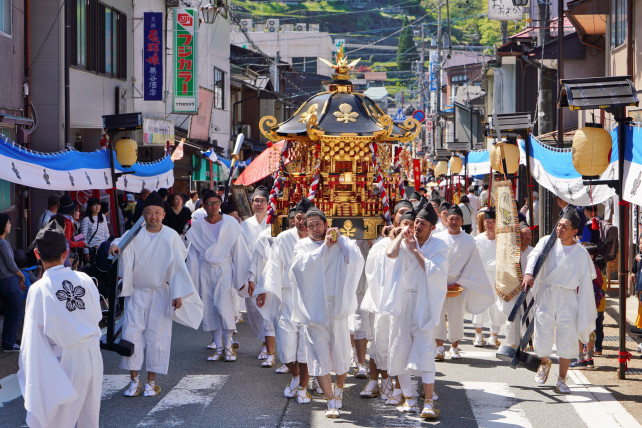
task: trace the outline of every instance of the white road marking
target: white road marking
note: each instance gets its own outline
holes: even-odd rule
[[[103,401],[118,392],[124,391],[125,387],[129,384],[129,376],[122,374],[118,375],[103,375],[102,397]]]
[[[138,427],[155,427],[186,426],[187,422],[183,417],[187,416],[186,412],[174,411],[177,407],[184,406],[201,406],[203,409],[211,403],[218,392],[222,388],[229,376],[225,375],[189,375],[182,378],[180,382],[170,391],[161,400],[147,415],[138,425]],[[188,413],[194,415],[193,410]]]
[[[17,374],[12,374],[0,380],[0,384],[3,388],[0,388],[0,408],[2,408],[4,404],[14,400],[22,395]]]
[[[465,391],[472,410],[478,425],[485,428],[490,427],[503,427],[510,426],[528,428],[532,427],[523,409],[517,407],[517,401],[514,393],[511,389],[508,384],[496,382],[460,382]]]
[[[587,427],[641,427],[640,423],[615,399],[609,391],[602,387],[592,385],[588,379],[581,372],[574,370],[569,370],[569,376],[576,385],[570,386],[573,394],[567,395],[560,395],[561,399],[572,405]]]

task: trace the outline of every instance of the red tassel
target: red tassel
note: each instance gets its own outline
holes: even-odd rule
[[[273,142],[269,141],[267,143],[268,148],[271,148],[273,146]]]
[[[599,230],[599,225],[598,221],[596,217],[593,217],[592,220],[592,230]]]

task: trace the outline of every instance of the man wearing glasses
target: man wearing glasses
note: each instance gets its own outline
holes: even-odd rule
[[[270,226],[266,223],[269,192],[265,186],[258,186],[252,195],[251,200],[252,209],[255,214],[241,223],[242,234],[250,254],[248,262],[251,266],[251,260],[255,250],[259,236],[263,230]],[[274,326],[264,322],[263,318],[257,308],[256,303],[252,297],[254,285],[257,281],[257,277],[262,275],[262,271],[249,268],[249,285],[245,302],[247,313],[247,317],[252,331],[259,339],[263,344],[258,356],[258,360],[265,360],[269,358],[266,339],[267,336],[271,337],[270,344],[274,344]],[[263,248],[259,249],[263,252]],[[273,349],[270,353],[274,353]]]
[[[215,351],[207,360],[232,362],[236,360],[236,353],[232,345],[232,335],[235,328],[235,316],[234,295],[244,287],[248,277],[250,258],[250,253],[242,236],[241,227],[233,217],[220,213],[221,197],[211,189],[203,193],[203,206],[208,215],[202,220],[194,222],[185,237],[191,242],[187,259],[187,265],[193,280],[197,287],[204,305],[202,326],[204,331],[212,331]]]

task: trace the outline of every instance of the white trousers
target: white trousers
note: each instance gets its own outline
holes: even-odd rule
[[[307,363],[307,354],[309,346],[304,325],[283,317],[279,317],[276,328],[276,344],[278,356],[280,361],[286,363],[291,363],[296,362],[303,363]]]
[[[374,314],[364,310],[358,309],[353,315],[349,317],[350,332],[354,335],[354,340],[366,339],[370,341],[373,339],[374,329]],[[360,307],[363,296],[358,294],[357,297],[358,303],[358,307]]]
[[[348,318],[337,318],[331,316],[328,325],[312,324],[306,326],[307,338],[310,346],[307,361],[310,376],[322,376],[333,372],[339,375],[347,373],[350,367],[351,357],[350,330],[349,332]],[[334,300],[330,298],[328,304],[328,313],[334,313]]]
[[[499,334],[502,325],[506,323],[507,317],[495,303],[482,312],[482,313],[474,315],[472,320],[475,328],[483,328],[484,324],[488,325],[490,322],[490,329],[491,333],[496,335]]]
[[[370,345],[370,354],[377,365],[378,369],[387,371],[389,363],[390,334],[391,315],[387,315],[375,314],[373,339]]]
[[[144,359],[147,371],[167,375],[169,363],[171,344],[172,322],[170,316],[171,312],[168,286],[154,289],[134,289],[131,296],[125,298],[125,306],[122,338],[135,344],[134,352],[131,357],[122,357],[120,368],[132,371],[141,370]]]
[[[534,338],[533,343],[536,354],[541,357],[547,357],[552,353],[553,343],[555,342],[558,356],[567,359],[575,358],[578,353],[578,334],[577,330],[578,300],[575,290],[549,286],[540,290],[537,295],[535,303],[535,315]]]
[[[441,312],[440,320],[435,329],[435,339],[444,341],[447,340],[452,343],[458,341],[463,337],[464,331],[464,302],[463,293],[458,296],[452,297],[447,297]]]
[[[64,348],[60,361],[62,368],[69,377],[78,395],[76,399],[57,408],[49,427],[79,427],[98,428],[103,376],[103,363],[99,345],[96,339],[78,345]],[[40,427],[36,419],[26,416],[29,427]]]

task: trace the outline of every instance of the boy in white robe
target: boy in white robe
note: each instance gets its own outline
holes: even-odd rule
[[[326,417],[337,418],[342,404],[343,390],[347,373],[350,367],[351,353],[348,319],[357,309],[356,291],[364,262],[360,251],[354,242],[338,234],[338,228],[328,229],[327,221],[324,213],[314,207],[308,211],[305,218],[308,237],[299,241],[295,248],[294,261],[291,269],[290,280],[294,287],[296,305],[294,319],[305,325],[310,345],[310,351],[308,357],[308,368],[311,375],[316,376],[328,404]],[[336,388],[332,391],[330,371],[337,373]]]
[[[258,186],[252,195],[251,200],[252,208],[254,215],[241,223],[242,235],[244,239],[250,255],[248,265],[251,266],[252,259],[257,241],[261,232],[270,226],[267,222],[267,210],[269,194],[268,189],[263,186]],[[247,318],[253,333],[262,341],[262,347],[257,358],[264,361],[268,356],[266,340],[266,326],[272,338],[274,337],[274,329],[269,327],[265,322],[258,310],[255,300],[251,296],[245,298],[245,304],[247,312]],[[252,283],[251,288],[257,282],[256,272],[249,272],[249,279]]]
[[[436,226],[434,233],[438,233],[445,232],[448,228],[446,224],[447,223],[448,211],[451,207],[451,203],[444,201],[439,205],[437,213],[438,212],[440,220]]]
[[[212,331],[215,352],[207,360],[232,362],[236,361],[236,353],[232,343],[232,337],[236,324],[235,320],[236,310],[233,297],[246,286],[249,271],[250,255],[241,233],[241,227],[234,218],[218,212],[223,199],[215,192],[210,190],[203,193],[203,205],[208,214],[205,218],[194,223],[186,235],[190,245],[187,257],[187,266],[192,279],[196,284],[203,303],[203,312],[202,327],[204,331]]]
[[[405,223],[414,225],[413,204],[408,200],[404,199],[397,202],[394,208],[393,225],[385,227],[382,235],[371,248],[368,254],[365,265],[365,271],[367,282],[367,287],[360,305],[362,310],[368,311],[374,315],[374,321],[373,338],[370,345],[369,374],[369,381],[360,393],[362,398],[371,398],[379,396],[389,405],[399,405],[403,397],[401,388],[393,388],[392,378],[388,376],[388,360],[390,344],[390,315],[382,313],[379,309],[381,305],[380,299],[382,287],[381,274],[382,265],[385,259],[382,255],[391,241],[390,233],[393,229]],[[380,388],[378,382],[379,374],[382,379]]]
[[[431,234],[439,220],[432,206],[428,204],[416,217],[413,232],[408,226],[394,231],[395,238],[388,246],[383,270],[384,284],[382,299],[382,312],[391,314],[391,339],[389,369],[389,374],[397,376],[404,395],[403,412],[413,413],[418,411],[417,402],[411,382],[411,375],[421,375],[425,399],[424,406],[420,416],[429,419],[436,418],[439,412],[434,409],[433,398],[435,375],[435,361],[433,357],[435,352],[434,329],[440,317],[447,290],[448,248],[445,242]]]
[[[203,306],[185,264],[187,250],[180,237],[173,229],[162,225],[162,221],[165,215],[164,202],[158,193],[154,191],[146,198],[143,213],[145,225],[123,250],[119,266],[123,280],[120,297],[125,297],[122,338],[134,344],[134,353],[129,357],[122,357],[120,368],[130,371],[131,381],[124,393],[125,397],[134,397],[140,393],[141,387],[138,374],[146,361],[147,379],[143,393],[144,396],[157,396],[161,391],[161,387],[155,384],[156,373],[167,374],[170,356],[172,325],[173,320],[196,329],[201,322]],[[112,254],[121,253],[120,240],[114,240],[110,248]]]
[[[361,275],[357,289],[357,296],[358,308],[354,315],[350,317],[349,321],[351,336],[354,341],[354,345],[353,352],[356,364],[355,378],[368,378],[368,372],[366,363],[367,345],[372,339],[374,327],[374,317],[369,311],[359,309],[367,287],[365,271]],[[364,259],[367,259],[371,245],[371,241],[367,240],[360,240],[355,242],[360,249]]]
[[[476,347],[490,346],[494,347],[498,347],[500,343],[498,336],[502,325],[506,323],[508,317],[500,310],[500,299],[497,295],[495,298],[496,302],[488,307],[484,312],[473,316],[473,322],[476,332],[473,344]],[[496,280],[496,237],[495,233],[496,219],[496,215],[494,207],[484,210],[484,226],[485,232],[475,236],[475,241],[489,281],[494,287]],[[482,330],[485,323],[490,323],[490,337],[487,343],[485,343]]]
[[[530,254],[523,282],[523,287],[531,288],[535,299],[535,322],[533,343],[535,352],[541,359],[541,364],[535,379],[538,384],[545,384],[552,364],[549,356],[555,343],[559,360],[559,375],[555,390],[559,394],[567,394],[571,392],[566,383],[566,377],[570,362],[577,354],[578,337],[583,344],[588,342],[590,333],[595,330],[595,320],[597,316],[592,280],[597,277],[590,255],[582,246],[576,243],[574,237],[584,224],[576,210],[572,209],[566,211],[557,224],[557,238],[536,279],[532,275],[536,263],[551,235],[544,237]]]
[[[27,425],[31,427],[98,427],[102,385],[103,365],[99,344],[101,333],[98,324],[102,317],[98,292],[92,280],[86,274],[63,267],[67,251],[67,243],[64,230],[53,220],[37,234],[35,254],[42,261],[44,272],[43,277],[30,287],[27,299],[18,376],[25,403]]]
[[[435,338],[437,345],[436,359],[441,360],[445,359],[444,340],[448,339],[451,343],[450,359],[461,359],[458,344],[464,333],[464,310],[473,314],[481,313],[495,301],[495,292],[489,281],[480,258],[474,239],[471,235],[462,232],[461,227],[463,223],[463,213],[457,205],[453,205],[447,212],[447,222],[448,230],[435,235],[445,241],[449,247],[448,260],[448,288],[454,290],[460,287],[464,289],[461,294],[451,297],[447,297],[443,307],[440,320],[436,327]]]
[[[275,239],[264,275],[264,281],[259,282],[255,291],[257,305],[261,314],[267,322],[272,323],[276,321],[276,336],[277,350],[280,361],[284,362],[292,376],[291,380],[284,390],[284,396],[291,398],[296,397],[299,404],[305,404],[310,402],[311,398],[307,390],[309,379],[307,364],[307,351],[308,347],[305,327],[299,322],[295,321],[293,315],[298,302],[294,301],[293,289],[289,277],[289,273],[294,257],[294,250],[297,243],[308,236],[305,224],[305,214],[313,205],[309,199],[303,198],[297,205],[293,212],[295,224],[293,228],[279,234]]]

